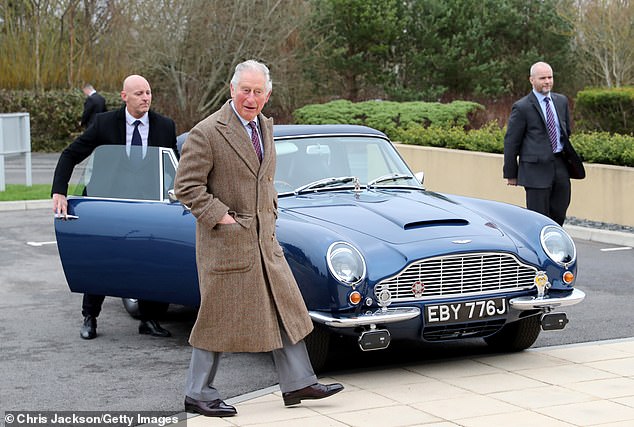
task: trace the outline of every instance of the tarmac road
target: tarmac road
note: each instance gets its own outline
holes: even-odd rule
[[[118,298],[107,298],[99,322],[97,339],[86,341],[79,338],[81,295],[69,293],[57,252],[51,214],[48,209],[0,212],[0,369],[0,410],[94,410],[159,411],[167,415],[182,412],[183,386],[191,350],[186,340],[194,320],[193,310],[182,307],[171,309],[161,323],[173,333],[173,338],[162,339],[137,334],[138,322],[128,316]],[[571,321],[564,331],[543,332],[534,347],[627,337],[631,337],[632,314],[628,304],[634,297],[634,251],[594,242],[577,241],[581,267],[578,285],[588,296],[585,302],[567,309]],[[441,346],[396,344],[386,351],[362,353],[349,341],[339,341],[328,368],[339,371],[407,363],[412,360],[426,360],[486,353],[489,349],[478,340],[473,342]],[[265,354],[227,354],[222,362],[217,385],[226,399],[276,384],[277,380],[271,358]]]
[[[98,321],[98,338],[88,341],[79,338],[81,295],[69,292],[57,252],[51,214],[48,209],[0,212],[0,361],[0,411],[13,410],[130,410],[161,411],[167,413],[181,412],[183,407],[183,387],[191,351],[187,338],[196,313],[182,307],[170,310],[161,323],[172,332],[173,337],[164,339],[138,334],[138,322],[125,313],[120,298],[107,298]],[[277,383],[270,355],[230,354],[223,360],[218,378],[218,386],[227,398]],[[32,246],[26,242],[44,243],[40,246]]]

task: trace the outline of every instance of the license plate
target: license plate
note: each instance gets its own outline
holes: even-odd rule
[[[428,325],[436,325],[448,323],[460,323],[500,316],[506,314],[508,310],[508,304],[505,298],[495,298],[493,299],[430,305],[425,306],[425,323]]]

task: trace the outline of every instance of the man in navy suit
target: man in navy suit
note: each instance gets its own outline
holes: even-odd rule
[[[52,189],[53,209],[55,214],[66,217],[67,213],[67,198],[68,184],[75,166],[88,157],[96,147],[103,145],[125,145],[128,153],[133,145],[140,145],[144,153],[148,146],[171,147],[177,155],[175,123],[171,119],[150,111],[152,96],[150,85],[144,77],[137,75],[130,75],[124,81],[121,97],[126,106],[116,110],[97,115],[90,126],[61,153],[54,174]],[[105,296],[84,294],[82,309],[84,321],[80,331],[80,336],[85,339],[96,338],[96,320],[100,312]],[[162,337],[167,337],[171,335],[168,331],[161,327],[157,321],[151,318],[152,311],[156,303],[139,300],[140,322],[139,333]]]
[[[107,111],[105,98],[97,92],[91,84],[86,84],[82,89],[86,97],[84,103],[84,107],[81,119],[81,127],[87,128],[92,122],[97,114]]]
[[[509,185],[520,185],[525,187],[527,208],[549,217],[559,224],[563,225],[571,197],[570,177],[564,157],[567,151],[573,150],[569,141],[570,131],[570,116],[567,98],[563,95],[551,92],[554,80],[552,68],[545,62],[537,62],[531,66],[529,80],[533,89],[529,94],[516,102],[512,108],[504,141],[504,157],[503,176]]]

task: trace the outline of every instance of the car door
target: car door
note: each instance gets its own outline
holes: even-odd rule
[[[199,296],[195,254],[195,221],[191,213],[178,201],[170,200],[168,192],[172,187],[178,162],[170,148],[148,147],[144,158],[136,163],[131,161],[123,146],[101,146],[96,149],[87,168],[83,182],[78,188],[80,195],[68,197],[68,219],[56,218],[55,229],[59,253],[69,288],[74,292],[143,299],[193,306],[199,305]]]

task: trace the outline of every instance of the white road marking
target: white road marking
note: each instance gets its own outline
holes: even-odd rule
[[[599,249],[602,251],[606,252],[617,251],[630,250],[633,248],[631,247],[616,247],[614,248],[607,248]]]
[[[45,245],[54,244],[58,243],[56,241],[52,241],[38,242],[28,241],[30,242],[26,242],[26,244],[31,246],[38,247],[44,246]]]

